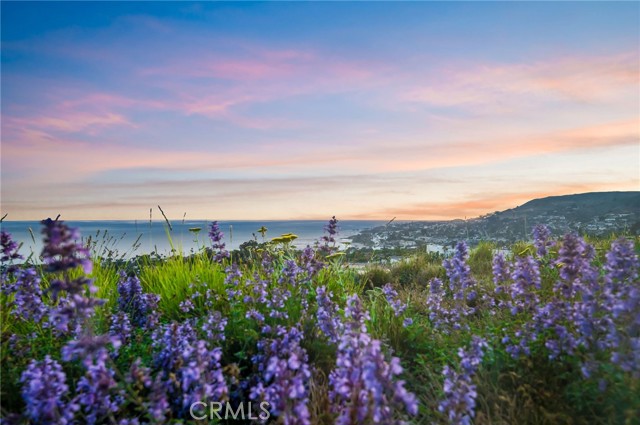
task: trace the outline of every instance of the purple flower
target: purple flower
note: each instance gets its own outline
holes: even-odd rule
[[[343,329],[343,324],[338,314],[337,307],[332,300],[332,293],[327,290],[325,286],[321,286],[316,289],[316,294],[317,309],[316,316],[319,328],[327,337],[332,343],[336,344]]]
[[[132,332],[131,323],[129,317],[126,313],[122,312],[118,312],[112,316],[111,321],[109,332],[110,335],[116,337],[123,344],[127,344],[131,337]]]
[[[189,345],[182,354],[182,359],[184,363],[183,367],[179,369],[177,375],[180,380],[182,403],[182,408],[188,410],[191,405],[196,402],[205,400],[218,401],[223,400],[226,396],[228,391],[227,387],[220,363],[222,355],[222,351],[220,347],[209,350],[205,341],[199,340],[193,345]]]
[[[191,299],[187,299],[180,302],[179,307],[180,311],[184,313],[188,313],[192,312],[195,308],[195,307]]]
[[[96,335],[85,334],[79,338],[68,342],[62,349],[62,358],[65,362],[80,359],[84,367],[88,369],[92,366],[99,366],[104,367],[108,359],[108,345],[110,345],[117,351],[121,345],[121,341],[117,337],[110,335]]]
[[[61,221],[48,219],[42,221],[44,238],[44,247],[42,253],[43,262],[47,266],[47,270],[51,272],[63,271],[73,269],[79,266],[83,267],[85,273],[88,274],[92,272],[92,264],[90,257],[89,250],[78,242],[80,238],[79,230],[70,228]]]
[[[13,307],[10,313],[14,316],[26,321],[31,320],[36,323],[40,323],[49,313],[49,307],[42,301],[43,292],[41,288],[41,281],[34,268],[20,269],[16,272],[14,283],[2,285],[2,292],[6,295],[15,294],[13,301],[7,305]]]
[[[311,278],[314,276],[324,267],[324,263],[320,262],[316,257],[315,252],[309,245],[302,251],[300,259],[301,268],[305,270],[309,278]]]
[[[367,332],[365,322],[369,315],[363,311],[359,298],[354,295],[348,299],[345,315],[348,320],[344,331],[339,340],[336,367],[329,376],[330,386],[329,396],[333,411],[338,414],[336,424],[371,423],[396,423],[396,410],[404,410],[413,415],[417,414],[418,405],[416,397],[405,389],[404,381],[395,379],[403,371],[396,357],[387,362],[381,348],[380,341],[372,339]]]
[[[269,296],[266,301],[266,306],[269,310],[269,317],[274,318],[288,318],[288,313],[285,307],[285,301],[291,297],[291,291],[285,287],[275,286],[269,292]]]
[[[25,414],[34,423],[45,425],[69,424],[73,422],[74,413],[79,409],[77,404],[65,401],[69,389],[66,383],[66,376],[61,366],[48,355],[41,361],[32,360],[21,376],[22,390],[22,396],[25,402]]]
[[[534,291],[541,288],[541,281],[538,263],[530,256],[526,257],[521,257],[517,259],[511,277],[513,282],[510,286],[509,291],[511,298],[510,307],[512,315],[525,311],[530,312],[538,303],[538,298]]]
[[[429,318],[436,329],[442,330],[445,334],[449,334],[453,330],[467,329],[469,325],[463,322],[463,317],[471,313],[473,310],[467,307],[464,297],[457,297],[448,295],[441,280],[437,278],[430,280],[430,291],[427,300],[427,305],[429,309]]]
[[[286,260],[282,270],[281,276],[278,280],[279,284],[284,285],[289,285],[296,286],[298,282],[298,277],[303,271],[297,264],[294,260]]]
[[[104,365],[104,363],[98,363],[89,366],[85,375],[77,382],[75,402],[82,406],[82,410],[87,424],[93,425],[99,423],[103,423],[102,419],[108,415],[117,412],[123,396],[116,391],[117,384],[114,378],[114,371]]]
[[[49,310],[49,323],[58,335],[63,334],[73,333],[77,335],[81,333],[81,328],[87,319],[93,316],[95,308],[104,304],[104,300],[73,294],[58,299],[58,304]]]
[[[18,252],[20,246],[12,238],[11,234],[1,229],[0,234],[0,253],[1,251],[0,263],[9,262],[14,260],[23,258]]]
[[[144,404],[147,409],[150,416],[156,421],[160,423],[164,423],[165,416],[170,409],[170,405],[166,389],[166,384],[162,381],[161,376],[157,376],[152,385],[147,400]]]
[[[585,284],[592,283],[597,276],[597,271],[591,266],[591,262],[595,255],[595,250],[581,238],[574,234],[570,233],[563,238],[562,246],[559,251],[559,256],[555,264],[561,269],[559,273],[562,280],[557,283],[555,287],[556,292],[568,299],[574,297],[577,292],[581,290]]]
[[[228,320],[222,316],[220,312],[215,311],[212,313],[208,314],[201,328],[205,333],[208,341],[212,342],[215,341],[225,341],[225,335],[224,333]]]
[[[338,221],[334,215],[324,228],[325,234],[321,239],[323,243],[319,249],[326,254],[330,254],[337,250],[335,238],[338,232]]]
[[[225,250],[225,243],[221,241],[223,240],[224,234],[220,229],[217,221],[213,221],[210,225],[209,236],[212,242],[212,248],[215,252],[214,261],[221,263],[224,258],[229,258],[229,252]]]
[[[209,349],[205,341],[197,339],[196,334],[190,323],[186,322],[180,325],[175,322],[158,330],[153,336],[153,346],[158,350],[154,357],[154,364],[160,373],[158,377],[164,387],[164,391],[156,390],[158,398],[156,405],[158,417],[164,415],[162,408],[163,394],[169,397],[170,403],[179,417],[188,417],[190,405],[197,401],[220,401],[226,398],[228,390],[222,371],[220,363],[222,352],[219,347]]]
[[[444,399],[438,404],[438,410],[444,414],[450,424],[472,424],[472,419],[475,415],[475,400],[477,396],[476,387],[472,382],[474,376],[482,360],[485,350],[488,346],[484,339],[474,336],[469,350],[460,348],[458,352],[460,359],[460,371],[458,372],[446,365],[443,370],[444,379]]]
[[[505,289],[502,285],[509,281],[511,273],[510,268],[510,264],[506,260],[503,253],[498,253],[494,254],[492,265],[493,281],[496,286],[496,293],[500,293]]]
[[[397,317],[403,314],[407,307],[407,304],[402,303],[398,298],[398,294],[396,290],[392,286],[389,282],[383,288],[383,293],[387,301],[392,308],[394,312],[396,317]]]
[[[640,307],[640,280],[638,276],[639,260],[633,249],[633,243],[621,237],[613,243],[611,249],[606,255],[603,303],[609,319],[605,339],[612,348],[611,359],[613,363],[618,365],[624,372],[629,372],[636,378],[640,377]]]
[[[251,295],[251,300],[259,304],[264,304],[267,302],[269,282],[264,279],[260,279],[257,273],[253,281],[247,281],[247,286],[249,287]]]
[[[251,309],[246,312],[245,318],[249,319],[249,318],[253,319],[259,323],[263,323],[265,319],[264,315],[263,315],[258,311],[255,309]]]
[[[605,275],[605,282],[610,291],[615,290],[617,286],[626,282],[633,282],[637,280],[638,276],[638,271],[640,267],[638,256],[634,253],[634,246],[633,242],[625,238],[620,238],[613,242],[610,250],[606,255],[606,264],[604,265]]]
[[[536,225],[533,230],[534,244],[538,257],[541,258],[545,257],[548,253],[548,248],[555,246],[555,242],[551,240],[551,233],[547,226],[543,225]]]
[[[240,282],[241,284],[242,273],[239,268],[237,264],[234,263],[229,266],[225,268],[225,277],[224,282],[226,289],[227,295],[230,301],[238,302],[240,300],[240,296],[242,292]]]
[[[144,327],[148,329],[154,329],[159,319],[158,306],[160,298],[158,294],[147,294],[143,293],[142,286],[136,275],[128,276],[122,271],[117,287],[118,293],[118,307],[120,311],[125,312],[129,315],[131,324],[137,327]]]
[[[141,283],[135,275],[129,277],[122,271],[117,285],[118,297],[118,307],[120,311],[130,313],[132,323],[138,326],[142,326],[144,324],[147,311],[147,307],[144,301]]]
[[[452,258],[447,260],[443,261],[443,266],[449,278],[449,287],[454,296],[465,297],[458,295],[466,289],[475,286],[475,282],[471,274],[471,270],[467,262],[469,257],[468,248],[465,242],[459,242],[455,248],[455,252]]]
[[[260,369],[263,373],[261,381],[252,387],[250,396],[252,400],[269,402],[270,413],[280,418],[282,422],[287,425],[310,424],[310,414],[307,406],[309,401],[308,383],[311,376],[306,351],[300,346],[303,336],[302,332],[294,327],[289,329],[279,326],[276,330],[275,338],[263,340],[259,344],[263,352],[253,360],[260,364]]]

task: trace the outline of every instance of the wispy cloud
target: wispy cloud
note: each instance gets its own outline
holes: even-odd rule
[[[425,82],[414,81],[409,83],[410,88],[403,94],[402,99],[412,102],[418,102],[440,106],[481,107],[505,112],[514,107],[524,108],[544,102],[559,101],[586,102],[610,101],[622,97],[637,96],[640,72],[638,52],[627,52],[605,56],[583,56],[551,57],[546,60],[532,63],[461,63],[446,65],[435,73],[429,73]]]
[[[618,183],[580,183],[553,185],[543,185],[536,190],[523,190],[494,193],[469,194],[465,200],[455,201],[437,201],[416,203],[407,207],[387,208],[381,209],[357,216],[360,218],[382,218],[394,216],[404,220],[443,220],[473,218],[489,213],[517,207],[531,200],[551,196],[598,191],[635,190],[639,189],[637,181],[628,181],[622,184]]]

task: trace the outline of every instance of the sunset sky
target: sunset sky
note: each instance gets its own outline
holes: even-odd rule
[[[469,217],[516,206],[536,197],[594,191],[640,190],[640,6],[639,2],[415,3],[152,3],[2,2],[2,79],[1,212],[13,220],[39,219],[60,213],[64,219],[143,219],[159,203],[170,218],[245,219],[324,219],[334,215],[342,219],[433,219]]]

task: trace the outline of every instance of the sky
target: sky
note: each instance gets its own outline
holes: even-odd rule
[[[159,204],[170,219],[266,220],[275,219],[379,219],[420,220],[468,218],[516,206],[534,198],[591,191],[640,190],[640,2],[357,2],[341,3],[35,2],[1,2],[1,213],[11,220],[37,220],[59,214],[66,220],[143,219]]]

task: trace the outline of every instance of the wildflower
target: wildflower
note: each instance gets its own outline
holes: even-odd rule
[[[80,238],[79,230],[67,227],[62,221],[48,219],[42,221],[44,238],[44,247],[42,253],[43,261],[46,266],[48,271],[53,272],[69,270],[81,266],[86,274],[92,273],[92,264],[90,257],[89,250],[77,242]]]
[[[251,318],[258,322],[259,323],[263,323],[265,319],[264,315],[263,315],[258,311],[254,309],[251,309],[247,311],[245,316],[247,319]]]
[[[189,313],[193,311],[195,307],[191,299],[187,299],[180,302],[179,307],[180,311],[184,313]]]
[[[605,282],[610,292],[616,290],[617,286],[626,282],[633,282],[637,280],[640,266],[639,260],[634,251],[633,242],[625,238],[620,238],[613,242],[610,250],[606,255],[606,262],[604,266],[605,273]]]
[[[104,367],[108,358],[108,353],[107,346],[111,345],[115,351],[121,346],[121,341],[117,337],[110,335],[99,335],[97,336],[86,334],[79,338],[68,342],[62,349],[62,360],[69,361],[80,359],[83,365],[88,369],[95,365]]]
[[[41,287],[41,282],[34,268],[22,269],[17,270],[14,283],[3,285],[2,292],[7,295],[11,294],[15,294],[13,301],[8,304],[13,307],[11,314],[15,317],[17,317],[25,321],[31,320],[36,323],[40,323],[49,313],[49,307],[44,303],[42,298],[43,294]]]
[[[441,280],[437,278],[433,278],[430,282],[430,291],[427,300],[427,305],[429,309],[429,318],[435,327],[442,330],[446,335],[452,330],[459,330],[463,328],[468,328],[468,325],[463,322],[463,316],[468,313],[466,306],[460,298],[453,300],[446,299],[446,293]]]
[[[449,278],[449,288],[456,298],[465,298],[461,295],[465,289],[473,287],[476,284],[471,275],[471,270],[467,262],[469,257],[468,248],[465,242],[459,242],[456,246],[454,256],[450,259],[443,261],[443,265]]]
[[[291,297],[291,291],[285,287],[278,286],[273,288],[269,292],[269,296],[266,301],[266,306],[269,310],[269,317],[274,318],[288,318],[288,313],[285,307],[285,301]]]
[[[323,245],[319,249],[326,254],[330,254],[336,250],[336,240],[335,238],[338,232],[338,221],[334,215],[328,223],[324,228],[325,235],[320,239],[323,241]]]
[[[18,253],[19,246],[18,243],[13,240],[11,234],[1,229],[0,234],[0,252],[3,254],[0,258],[0,262],[4,262],[11,261],[15,259],[20,259],[24,258]]]
[[[302,269],[298,266],[296,262],[292,260],[286,260],[283,268],[282,269],[282,273],[278,281],[282,285],[288,284],[289,285],[296,286],[298,282],[297,283],[297,279],[298,275],[302,273]]]
[[[418,404],[414,395],[406,390],[402,380],[396,380],[396,376],[402,373],[402,369],[396,357],[387,362],[382,351],[380,341],[372,339],[367,332],[365,321],[369,316],[362,308],[359,298],[354,295],[348,299],[345,315],[348,321],[339,340],[336,367],[329,376],[330,388],[329,396],[333,411],[338,414],[336,424],[371,423],[394,423],[395,409],[402,409],[413,415],[417,414]]]
[[[407,307],[407,305],[403,303],[397,298],[398,294],[389,282],[383,288],[383,293],[387,301],[392,308],[394,312],[396,317],[397,317],[403,314]]]
[[[150,393],[144,404],[147,409],[150,416],[156,421],[160,423],[164,423],[165,416],[170,409],[170,405],[165,385],[160,376],[157,376],[150,389]]]
[[[122,395],[114,392],[117,387],[117,383],[114,379],[114,371],[104,365],[105,364],[100,362],[89,366],[85,375],[78,382],[76,388],[76,396],[74,401],[83,407],[82,409],[87,423],[91,425],[103,422],[100,419],[110,414],[118,411]]]
[[[228,320],[222,316],[220,312],[215,311],[212,313],[208,314],[201,328],[206,334],[207,338],[210,342],[217,341],[225,341],[225,336],[224,331],[227,324]]]
[[[560,295],[567,299],[574,297],[578,291],[582,289],[581,277],[586,281],[592,280],[598,274],[590,264],[595,254],[593,247],[589,245],[581,238],[574,234],[569,233],[563,239],[562,246],[559,251],[559,256],[555,264],[560,267],[560,277],[563,279],[557,283],[554,289]]]
[[[541,258],[545,257],[548,253],[548,248],[555,246],[555,242],[551,240],[551,233],[548,227],[544,225],[536,225],[533,230],[534,244],[538,257]]]
[[[240,285],[242,274],[237,264],[234,263],[229,266],[225,268],[225,280],[224,278],[225,287],[227,287],[227,295],[231,301],[238,301],[241,294]]]
[[[66,376],[60,365],[48,355],[41,361],[32,360],[21,376],[20,380],[23,384],[22,391],[22,396],[25,402],[25,412],[27,417],[35,423],[46,425],[60,424],[64,425],[72,423],[75,413],[80,408],[76,403],[65,401],[69,388],[66,383]]]
[[[316,294],[317,310],[316,315],[319,329],[327,336],[332,343],[337,343],[341,332],[343,328],[343,324],[338,315],[336,304],[332,300],[332,293],[324,286],[316,288]]]
[[[611,360],[625,371],[630,372],[636,378],[640,377],[640,324],[640,279],[638,279],[638,272],[640,265],[638,257],[634,252],[633,243],[623,238],[613,241],[610,251],[606,254],[604,296],[604,308],[607,312],[610,319],[615,325],[607,327],[605,338],[612,349]]]
[[[306,272],[309,278],[311,278],[317,274],[325,265],[317,259],[314,250],[308,245],[302,252],[300,259],[301,266]]]
[[[112,318],[109,333],[110,335],[117,338],[123,344],[127,344],[131,337],[132,332],[131,323],[129,317],[125,312],[119,312],[111,316]]]
[[[509,290],[512,301],[510,302],[511,312],[513,315],[523,311],[529,311],[535,307],[538,303],[538,299],[532,289],[541,289],[541,282],[538,264],[531,256],[518,258],[511,276],[513,280]]]
[[[504,291],[504,286],[501,286],[505,283],[510,279],[510,275],[511,273],[509,264],[506,260],[503,253],[499,252],[494,255],[492,263],[492,269],[493,281],[496,286],[495,293],[500,293]]]
[[[222,400],[226,397],[228,390],[222,371],[220,363],[222,356],[222,351],[219,347],[209,350],[205,341],[199,340],[194,344],[188,346],[182,354],[182,358],[184,365],[178,372],[178,376],[180,380],[180,389],[182,400],[182,408],[186,410],[195,402],[208,399],[217,401]]]
[[[279,326],[276,330],[276,338],[263,341],[259,344],[263,353],[253,359],[261,363],[262,380],[252,387],[250,395],[251,399],[269,402],[270,413],[278,417],[287,425],[310,424],[310,414],[307,406],[309,401],[308,384],[311,374],[308,364],[307,353],[300,345],[303,335],[301,331],[294,327],[289,329]]]
[[[94,315],[95,307],[104,305],[105,301],[101,299],[92,298],[76,294],[72,295],[68,295],[58,299],[58,305],[49,309],[49,323],[58,334],[64,334],[73,333],[77,335],[81,333],[81,327],[87,319]]]
[[[444,399],[438,404],[438,410],[445,415],[450,424],[471,424],[472,419],[475,415],[475,400],[477,396],[476,387],[472,382],[474,376],[482,360],[485,350],[488,346],[484,339],[474,336],[469,350],[459,349],[458,354],[460,361],[460,371],[458,372],[447,365],[443,368],[444,382]]]
[[[123,271],[117,284],[118,296],[118,307],[119,311],[126,312],[129,316],[131,324],[137,327],[143,327],[147,329],[154,329],[157,324],[159,319],[158,304],[160,299],[159,295],[155,294],[143,293],[142,286],[138,277],[134,275],[128,276]]]
[[[219,401],[224,399],[228,392],[220,364],[222,352],[219,347],[209,349],[205,341],[197,339],[195,331],[189,322],[181,324],[173,323],[158,330],[153,336],[153,347],[158,350],[154,357],[154,364],[160,372],[158,385],[162,385],[165,390],[156,389],[157,402],[156,407],[160,410],[154,413],[162,417],[163,396],[165,394],[179,417],[187,417],[190,405],[196,401]]]
[[[225,244],[223,241],[224,233],[221,231],[217,221],[213,221],[210,225],[209,236],[212,242],[212,248],[215,252],[214,261],[220,263],[225,258],[229,258],[229,252],[225,250]]]
[[[246,282],[252,294],[251,302],[255,302],[259,304],[265,304],[267,300],[268,292],[268,288],[269,282],[264,279],[260,279],[256,272],[254,280]]]

